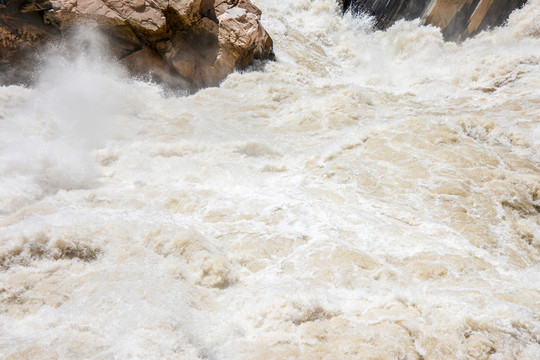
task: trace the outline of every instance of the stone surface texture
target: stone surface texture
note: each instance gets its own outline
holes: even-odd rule
[[[446,39],[453,40],[461,40],[489,27],[498,26],[504,23],[512,11],[524,5],[528,0],[338,0],[344,11],[363,12],[371,14],[375,17],[375,24],[377,28],[384,29],[390,26],[399,19],[410,19],[420,18],[423,24],[436,26],[441,28]]]
[[[36,0],[2,0],[7,3],[0,6],[0,66],[21,75],[32,61],[31,53],[39,50],[49,40],[61,37],[83,24],[90,24],[106,34],[113,55],[135,73],[152,73],[157,80],[177,84],[185,84],[193,88],[216,85],[236,68],[244,68],[255,59],[273,59],[272,40],[261,24],[261,11],[248,0]]]

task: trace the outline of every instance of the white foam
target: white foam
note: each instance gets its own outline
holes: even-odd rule
[[[265,64],[264,70],[232,73],[218,88],[205,89],[190,97],[165,97],[158,86],[130,80],[99,49],[96,56],[54,58],[36,88],[0,88],[0,171],[2,208],[0,254],[1,309],[0,354],[13,357],[156,358],[282,359],[288,358],[419,358],[536,358],[539,323],[537,318],[539,239],[539,120],[540,43],[536,32],[540,2],[534,0],[510,18],[508,27],[493,29],[461,44],[443,42],[439,29],[402,21],[384,32],[371,30],[369,18],[341,17],[334,0],[276,2],[261,0],[255,2],[264,12],[264,25],[273,37],[278,61]]]

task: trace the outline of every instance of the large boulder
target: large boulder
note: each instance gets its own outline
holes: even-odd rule
[[[375,17],[375,24],[377,28],[384,29],[390,26],[399,19],[411,20],[419,17],[423,24],[436,26],[441,28],[446,39],[459,40],[474,34],[489,27],[498,26],[504,23],[512,11],[524,5],[528,0],[338,0],[342,7],[343,11],[351,11],[355,13],[367,13]]]
[[[236,68],[244,68],[255,59],[273,59],[272,40],[260,23],[261,11],[248,0],[56,0],[0,0],[0,70],[4,70],[4,82],[23,77],[33,65],[34,53],[50,40],[59,38],[83,24],[92,24],[107,36],[113,55],[135,73],[151,73],[159,80],[173,84],[185,83],[193,89],[217,84]],[[11,73],[11,78],[5,78]]]

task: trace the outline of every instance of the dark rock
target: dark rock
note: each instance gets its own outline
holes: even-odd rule
[[[477,33],[482,30],[503,24],[512,11],[523,6],[528,0],[339,0],[343,10],[355,13],[366,13],[374,16],[376,29],[385,29],[400,19],[410,20],[420,18],[423,24],[436,26],[441,28],[445,38],[449,40],[460,40]]]

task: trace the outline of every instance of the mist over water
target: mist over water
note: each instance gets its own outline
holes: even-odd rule
[[[35,87],[0,87],[0,359],[32,359],[539,359],[540,349],[540,65],[540,1],[533,0],[511,16],[507,24],[459,44],[443,41],[439,29],[403,21],[384,32],[371,30],[370,18],[341,17],[334,0],[254,1],[263,11],[263,24],[274,39],[277,61],[230,75],[218,88],[208,88],[190,96],[175,96],[150,83],[131,78],[108,58],[104,41],[96,31],[82,30],[69,46],[53,48]]]

